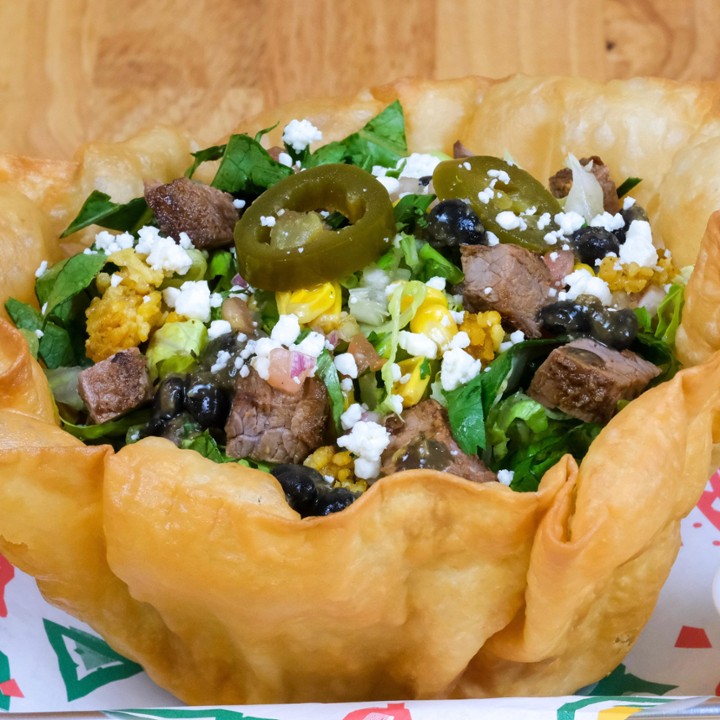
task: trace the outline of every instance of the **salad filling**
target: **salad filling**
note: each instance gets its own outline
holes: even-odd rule
[[[402,470],[423,468],[449,472],[475,482],[502,482],[517,491],[535,491],[545,471],[568,452],[579,461],[601,429],[629,400],[675,374],[674,339],[682,308],[686,275],[674,267],[669,251],[655,247],[647,214],[628,194],[639,180],[632,178],[617,187],[601,158],[571,156],[545,186],[509,159],[478,155],[456,142],[455,157],[407,152],[402,107],[396,101],[354,135],[310,150],[323,136],[307,119],[286,126],[283,147],[265,150],[258,136],[233,135],[226,144],[198,151],[185,176],[167,184],[147,184],[144,195],[120,206],[99,191],[93,192],[63,236],[94,226],[102,227],[86,251],[36,272],[38,309],[10,298],[5,308],[45,370],[65,429],[88,443],[109,442],[116,448],[154,434],[217,462],[237,462],[269,471],[279,480],[292,507],[305,517],[341,511],[381,477]],[[215,167],[209,184],[193,179],[199,167]]]

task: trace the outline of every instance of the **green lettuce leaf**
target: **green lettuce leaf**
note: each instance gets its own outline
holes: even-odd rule
[[[211,185],[228,193],[256,196],[281,180],[293,174],[292,169],[274,160],[264,148],[255,140],[246,135],[232,135],[225,147],[220,164]]]
[[[471,455],[482,453],[486,444],[485,415],[483,409],[483,380],[485,373],[481,373],[472,380],[451,391],[442,391],[446,401],[450,426],[453,437],[464,452]]]
[[[184,173],[185,177],[191,179],[200,165],[206,162],[218,160],[223,156],[227,147],[227,144],[223,144],[210,147],[191,153],[194,159],[194,161],[190,167]]]
[[[335,427],[338,432],[341,432],[340,417],[344,410],[344,396],[340,384],[339,376],[331,355],[327,350],[323,350],[317,360],[317,366],[316,373],[323,381],[327,389],[331,404],[331,411]]]
[[[397,232],[404,232],[410,234],[423,227],[427,224],[426,215],[429,206],[436,197],[434,194],[406,194],[394,205],[394,213]]]
[[[111,200],[110,196],[95,189],[88,197],[79,212],[77,216],[63,232],[60,237],[64,238],[84,228],[94,224],[114,230],[132,232],[150,221],[152,214],[144,197],[133,199],[126,203],[116,203]]]
[[[57,264],[48,270],[36,283],[36,293],[43,308],[45,316],[49,316],[55,308],[85,290],[90,285],[108,261],[105,253],[99,252],[95,254],[89,254],[81,253]]]
[[[148,407],[132,411],[121,417],[99,424],[82,425],[74,424],[66,420],[62,420],[63,429],[87,443],[102,440],[124,440],[128,430],[136,426],[144,424],[149,420],[152,412]]]
[[[203,323],[197,320],[186,320],[188,321],[167,323],[158,329],[152,336],[146,355],[151,376],[162,378],[169,374],[184,372],[190,369],[197,363],[197,359],[207,343],[207,328]]]
[[[386,167],[394,167],[400,159],[406,156],[408,151],[405,132],[404,113],[399,101],[395,101],[358,131],[348,136],[343,140],[332,142],[319,148],[303,159],[303,166],[307,168],[330,163],[350,163],[370,171],[375,164]]]

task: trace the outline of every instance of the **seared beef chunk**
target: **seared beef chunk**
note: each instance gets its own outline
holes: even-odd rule
[[[405,412],[402,419],[392,415],[385,425],[391,434],[391,440],[382,457],[381,474],[385,475],[402,470],[415,469],[430,469],[444,471],[478,482],[493,481],[497,479],[495,473],[489,470],[478,457],[466,454],[461,450],[452,436],[446,410],[434,399],[426,399]]]
[[[239,215],[233,204],[232,196],[208,185],[194,182],[186,178],[179,178],[166,185],[145,186],[145,198],[154,214],[161,231],[177,241],[181,232],[185,232],[191,239],[195,247],[203,249],[223,246],[232,244],[234,227]]]
[[[226,427],[227,440],[226,453],[232,457],[279,463],[299,463],[323,443],[329,411],[329,398],[324,384],[315,377],[307,378],[298,392],[291,394],[275,389],[259,376],[252,368],[246,378],[240,377],[237,382],[232,406]]]
[[[498,244],[493,246],[467,245],[461,247],[462,267],[465,277],[463,293],[465,308],[472,311],[496,310],[514,326],[532,338],[540,336],[540,326],[537,319],[540,309],[551,301],[549,294],[552,284],[550,271],[540,256],[522,247],[511,244]]]
[[[553,350],[536,372],[528,390],[528,395],[549,408],[556,408],[572,416],[587,422],[606,422],[616,413],[618,401],[632,399],[638,396],[652,379],[660,373],[660,369],[628,350],[619,351],[608,347],[590,338],[582,338]]]
[[[129,349],[121,351],[102,361],[80,372],[78,376],[78,391],[88,410],[89,416],[93,423],[102,423],[115,418],[141,405],[150,399],[152,391],[145,358],[137,347]]]
[[[593,161],[591,170],[603,189],[603,204],[606,211],[614,214],[620,210],[620,202],[617,195],[617,188],[610,175],[609,169],[598,156],[580,158],[581,165],[586,166],[588,162]],[[572,185],[572,171],[568,168],[562,168],[549,179],[549,189],[555,197],[562,198],[567,196]]]

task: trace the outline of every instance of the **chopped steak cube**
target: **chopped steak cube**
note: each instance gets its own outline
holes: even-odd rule
[[[465,308],[474,312],[496,310],[515,327],[521,330],[529,337],[539,337],[541,333],[538,318],[539,309],[553,300],[549,294],[553,285],[550,272],[542,257],[522,247],[511,244],[499,244],[494,246],[472,245],[461,245],[462,267],[465,277],[463,292]]]
[[[186,178],[179,178],[166,185],[145,186],[145,198],[153,213],[162,232],[177,241],[181,232],[185,232],[191,239],[195,247],[202,249],[232,244],[234,227],[238,219],[238,213],[233,204],[232,196],[211,186],[194,182]]]
[[[556,408],[572,416],[588,422],[606,422],[616,413],[618,401],[632,399],[638,396],[652,379],[661,373],[659,368],[628,350],[619,351],[608,347],[590,338],[582,338],[555,349],[537,370],[528,390],[529,395],[547,407]]]
[[[99,424],[115,418],[141,405],[152,397],[152,390],[145,358],[136,347],[116,353],[108,358],[81,372],[78,377],[78,391],[87,408],[92,421]]]
[[[281,463],[299,463],[323,443],[329,415],[329,398],[324,384],[315,377],[307,377],[298,393],[287,393],[274,388],[252,369],[246,378],[240,377],[237,381],[232,407],[226,426],[227,441],[226,452],[231,457]]]
[[[460,448],[452,436],[446,410],[434,399],[426,399],[405,412],[402,419],[392,415],[385,425],[391,433],[391,440],[382,457],[382,475],[387,475],[401,470],[414,469],[431,469],[445,471],[476,482],[496,481],[496,476],[477,456],[464,453]]]

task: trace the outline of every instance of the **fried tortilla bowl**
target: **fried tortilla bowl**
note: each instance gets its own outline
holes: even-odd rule
[[[405,471],[382,479],[347,509],[331,516],[302,519],[291,509],[273,476],[231,464],[218,465],[160,438],[147,438],[116,453],[109,446],[86,446],[60,429],[45,378],[19,333],[0,318],[0,553],[35,578],[46,599],[93,626],[118,651],[141,664],[156,682],[189,703],[210,704],[565,694],[606,675],[623,659],[648,619],[680,545],[680,520],[692,509],[708,478],[713,442],[720,439],[720,353],[720,214],[707,219],[720,202],[720,118],[715,84],[681,85],[659,80],[616,81],[604,85],[578,79],[516,77],[497,83],[475,78],[441,82],[404,81],[349,100],[297,104],[244,124],[247,131],[300,117],[310,117],[330,141],[355,130],[397,96],[405,108],[411,151],[449,150],[457,138],[476,153],[509,154],[540,179],[562,166],[565,153],[600,155],[620,181],[630,175],[644,178],[634,194],[655,220],[655,230],[681,264],[692,263],[704,238],[697,269],[689,287],[679,351],[690,367],[626,406],[595,440],[579,468],[569,455],[547,472],[537,493],[516,493],[498,483],[476,484],[435,471]],[[56,239],[94,187],[123,202],[142,193],[143,180],[169,182],[190,165],[191,140],[179,131],[159,128],[122,144],[86,146],[73,164],[0,157],[0,295],[31,301],[35,268],[79,247],[60,247]]]

